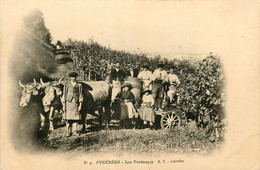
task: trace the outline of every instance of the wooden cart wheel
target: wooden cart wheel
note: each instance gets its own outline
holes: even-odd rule
[[[170,111],[172,112],[168,112],[162,115],[161,122],[161,128],[168,129],[174,129],[172,128],[177,127],[181,126],[181,118],[180,114],[176,111]]]

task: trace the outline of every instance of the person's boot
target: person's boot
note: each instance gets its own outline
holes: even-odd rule
[[[136,121],[134,117],[132,120],[132,129],[136,129]]]
[[[143,125],[144,127],[148,124],[147,123],[146,121],[143,121]]]
[[[54,131],[53,119],[50,119],[49,122],[50,126],[49,124],[49,130],[50,132]]]
[[[45,122],[45,118],[41,113],[40,115],[40,122],[41,120],[40,130],[44,130]]]
[[[149,127],[149,126],[147,122],[148,121],[144,121],[143,125],[145,130],[146,129]]]
[[[72,135],[74,136],[78,135],[77,131],[78,133],[77,129],[78,131],[78,125],[77,127],[78,123],[77,122],[73,122],[72,125]]]
[[[66,128],[65,137],[70,137],[71,135],[71,129],[70,124],[67,120],[66,124]]]
[[[150,130],[153,130],[154,128],[154,126],[152,122],[150,122],[149,126],[150,124]]]

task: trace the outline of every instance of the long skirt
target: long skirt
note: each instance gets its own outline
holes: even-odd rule
[[[127,105],[123,102],[121,102],[120,105],[120,110],[119,108],[120,112],[120,120],[125,120],[129,118],[128,114],[128,110]]]
[[[120,105],[120,112],[121,110],[120,116],[120,120],[124,120],[134,118],[132,117],[137,117],[138,115],[136,112],[136,111],[132,103],[130,102],[126,102],[128,103],[121,102]]]
[[[151,106],[150,104],[146,103],[142,103],[141,107],[141,111],[140,115],[141,119],[145,121],[149,121],[154,123],[155,121],[155,112]]]
[[[81,120],[81,116],[79,110],[78,112],[79,103],[75,102],[74,98],[71,102],[66,101],[66,111],[65,116],[67,120]]]

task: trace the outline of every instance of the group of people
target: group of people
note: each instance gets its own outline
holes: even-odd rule
[[[120,67],[120,63],[116,62],[112,71],[111,69],[110,79],[112,86],[112,94],[111,98],[112,104],[115,99],[120,99],[122,106],[126,109],[121,109],[120,119],[128,119],[137,118],[139,115],[143,121],[143,124],[153,126],[155,119],[155,111],[162,111],[162,102],[165,96],[171,103],[174,99],[173,96],[175,92],[176,88],[180,83],[179,79],[174,73],[173,69],[170,69],[168,74],[163,68],[163,64],[158,64],[158,68],[152,73],[149,69],[148,65],[144,66],[142,71],[138,72],[132,65],[129,65],[129,69],[127,72],[123,71]],[[69,73],[70,81],[65,84],[63,91],[64,92],[62,98],[63,106],[63,110],[66,111],[65,118],[66,122],[67,136],[71,135],[74,128],[74,133],[76,133],[78,122],[81,118],[80,111],[82,107],[83,98],[82,89],[82,85],[76,81],[76,77],[79,75],[75,72]],[[130,77],[135,78],[139,78],[142,82],[142,92],[141,109],[139,113],[135,107],[135,95],[131,92],[132,84],[125,82],[126,78]]]
[[[129,70],[125,73],[120,67],[119,61],[111,71],[110,80],[113,86],[112,91],[112,99],[111,97],[112,102],[117,98],[121,99],[123,103],[121,110],[121,119],[124,119],[125,117],[132,118],[137,118],[138,115],[134,106],[136,101],[132,92],[131,91],[132,86],[131,83],[124,83],[124,80],[129,77],[134,78],[139,78],[142,83],[142,92],[141,109],[139,114],[145,125],[149,122],[149,125],[152,127],[155,121],[155,111],[163,111],[163,107],[162,104],[164,99],[167,98],[168,102],[173,102],[176,89],[180,82],[172,67],[169,71],[169,73],[163,69],[164,65],[160,63],[157,68],[153,73],[149,70],[149,66],[144,64],[143,70],[138,73],[138,70],[131,65],[129,65]],[[126,107],[123,107],[125,103]]]

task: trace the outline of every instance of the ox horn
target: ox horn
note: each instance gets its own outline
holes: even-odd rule
[[[42,85],[46,85],[43,81],[41,77],[40,80],[40,81]]]
[[[24,88],[25,87],[21,82],[19,79],[19,85]]]
[[[59,85],[64,77],[64,75],[59,79],[58,83]]]
[[[36,80],[35,79],[34,77],[33,81],[34,79],[34,86],[38,85],[37,84]]]

